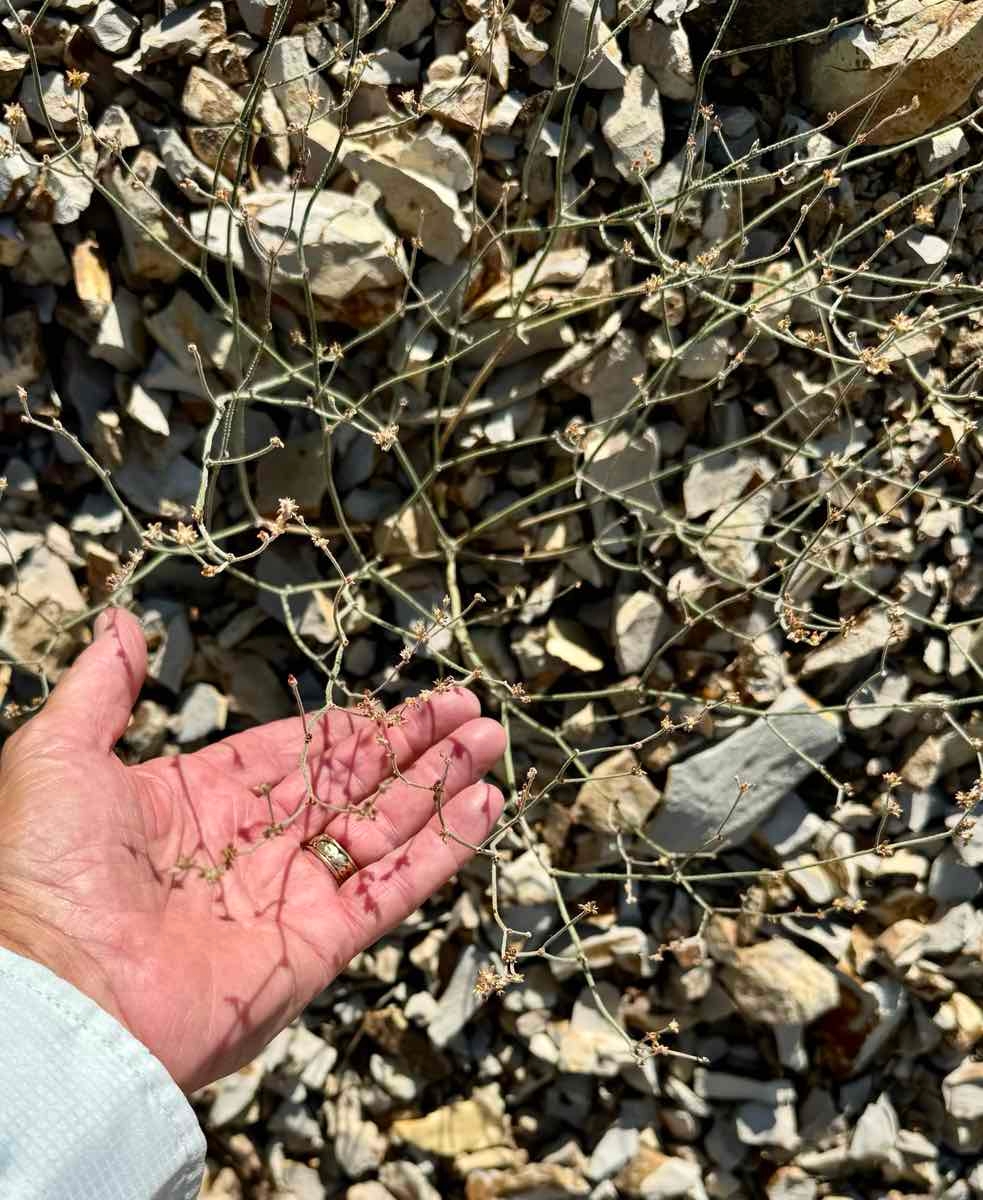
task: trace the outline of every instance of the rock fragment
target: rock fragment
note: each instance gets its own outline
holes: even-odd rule
[[[836,719],[816,711],[815,702],[794,686],[783,693],[761,719],[670,768],[665,795],[653,821],[648,825],[647,836],[670,852],[688,852],[712,843],[718,834],[725,844],[740,845],[775,809],[783,798],[813,771],[810,761],[823,762],[839,747],[839,731]],[[742,793],[738,779],[752,786]],[[780,733],[771,728],[772,720]]]
[[[625,180],[634,181],[646,175],[661,163],[665,133],[658,91],[654,82],[642,66],[637,66],[628,71],[622,90],[607,92],[601,103],[601,127],[612,151],[615,168]]]

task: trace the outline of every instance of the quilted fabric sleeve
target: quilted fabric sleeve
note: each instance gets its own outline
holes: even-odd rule
[[[119,1023],[84,994],[40,964],[0,947],[0,1196],[8,1200],[193,1200],[199,1194],[204,1164],[205,1142],[191,1107],[162,1064]]]

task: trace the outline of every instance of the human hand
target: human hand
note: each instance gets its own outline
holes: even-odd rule
[[[308,761],[318,805],[305,806],[306,784],[298,765],[305,734],[299,717],[248,730],[197,752],[126,767],[113,753],[144,679],[147,648],[135,617],[117,609],[99,616],[95,640],[59,682],[43,710],[7,740],[0,762],[0,943],[53,969],[114,1015],[160,1059],[181,1087],[191,1091],[247,1062],[359,953],[418,907],[472,855],[464,842],[481,843],[501,813],[502,795],[480,779],[504,750],[504,734],[497,722],[479,718],[479,702],[467,691],[453,688],[411,708],[383,739],[374,721],[346,711],[330,711],[312,727]],[[361,870],[339,887],[327,867],[301,843],[326,831],[346,848]],[[231,845],[243,848],[229,870],[211,885],[193,871],[174,868],[187,860],[221,866],[223,849]],[[443,835],[431,787],[442,778],[445,822],[463,841]],[[373,798],[374,816],[331,811]],[[271,810],[285,831],[267,841]],[[392,778],[390,751],[395,755],[400,778]]]

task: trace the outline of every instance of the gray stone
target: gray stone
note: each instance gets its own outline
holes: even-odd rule
[[[193,643],[186,615],[183,607],[171,601],[162,601],[155,604],[152,600],[143,613],[143,622],[149,640],[148,661],[148,674],[151,679],[176,694],[181,690],[184,676],[193,656]]]
[[[678,372],[684,379],[696,381],[711,381],[717,379],[726,368],[730,360],[730,343],[728,337],[721,333],[710,333],[688,344],[678,357]]]
[[[917,2],[901,6],[896,16],[875,29],[863,22],[849,22],[829,36],[804,42],[798,62],[798,99],[825,120],[828,113],[844,113],[836,128],[850,135],[862,124],[870,145],[892,145],[939,125],[966,102],[979,80],[983,40],[983,4],[945,0],[929,11]]]
[[[126,52],[136,32],[140,27],[139,19],[112,0],[100,0],[95,8],[82,22],[93,41],[99,48],[111,54],[122,54]]]
[[[40,74],[40,88],[32,73],[26,76],[20,92],[20,102],[30,118],[44,129],[48,120],[56,130],[65,131],[77,128],[79,111],[84,116],[86,109],[83,93],[69,87],[62,71],[47,71]]]
[[[601,16],[601,6],[590,0],[572,0],[557,13],[550,30],[550,40],[561,66],[572,75],[577,73],[584,61],[583,84],[592,89],[609,90],[621,88],[627,76],[617,41]]]
[[[416,41],[430,27],[435,15],[430,0],[403,0],[394,9],[379,35],[379,45],[398,50]]]
[[[831,716],[817,711],[814,703],[805,693],[794,687],[784,692],[763,717],[718,743],[670,767],[665,796],[646,833],[655,842],[671,852],[690,852],[712,842],[720,826],[723,843],[739,845],[773,812],[781,800],[814,770],[807,758],[823,763],[839,745],[839,723]],[[739,800],[736,777],[753,785]],[[771,720],[782,736],[772,731]]]
[[[682,24],[667,25],[661,21],[648,18],[631,27],[629,33],[629,53],[632,64],[641,64],[655,80],[659,93],[669,99],[683,101],[693,100],[696,93],[695,73],[687,33]]]
[[[611,151],[615,168],[622,177],[633,183],[647,175],[661,163],[665,132],[658,92],[654,82],[642,66],[630,69],[621,91],[610,91],[602,100],[600,109],[601,127]]]
[[[696,1095],[705,1100],[722,1102],[747,1101],[770,1107],[794,1102],[796,1095],[795,1085],[791,1081],[781,1080],[761,1080],[748,1076],[696,1067],[693,1077],[693,1088]]]
[[[622,595],[615,600],[613,608],[611,637],[614,644],[617,665],[623,676],[642,672],[651,658],[659,642],[659,637],[665,614],[662,604],[652,592],[638,591]]]
[[[171,58],[197,59],[203,56],[211,44],[226,33],[224,10],[220,0],[203,0],[203,2],[172,10],[161,20],[143,33],[134,66],[140,68]]]
[[[345,154],[345,165],[362,178],[370,180],[381,189],[382,202],[397,228],[409,237],[419,237],[424,251],[442,263],[451,264],[458,258],[471,236],[471,224],[461,211],[456,191],[420,170],[408,166],[401,155],[391,159],[385,153],[358,147]]]
[[[467,1024],[484,1003],[484,999],[476,992],[474,986],[481,963],[481,956],[476,946],[468,946],[460,956],[450,980],[441,997],[427,1027],[431,1041],[439,1047],[446,1046]]]
[[[634,1158],[638,1151],[640,1143],[640,1133],[638,1129],[615,1124],[606,1131],[592,1151],[587,1168],[587,1175],[592,1182],[597,1183],[616,1174]]]
[[[749,452],[723,450],[698,459],[687,468],[683,483],[683,495],[687,518],[694,519],[739,499],[755,480],[766,480],[775,473],[775,469],[763,456]]]
[[[138,369],[145,362],[144,349],[145,343],[142,307],[137,297],[126,288],[117,287],[102,319],[94,341],[89,348],[89,352],[93,357],[103,360],[121,372]]]
[[[351,195],[323,190],[315,196],[302,190],[295,192],[256,192],[242,196],[242,207],[255,218],[254,239],[268,251],[277,253],[278,268],[273,274],[274,286],[288,282],[283,276],[296,276],[301,269],[296,238],[309,203],[313,199],[310,218],[306,225],[306,261],[312,292],[334,303],[369,289],[395,287],[403,282],[406,263],[402,249],[391,255],[395,236],[366,201]],[[266,280],[270,270],[254,255],[236,223],[230,234],[228,215],[217,210],[211,213],[194,213],[191,218],[192,233],[206,240],[210,251],[224,260],[230,249],[234,260],[256,279]]]
[[[134,157],[127,170],[117,166],[109,175],[106,185],[120,205],[119,225],[125,246],[126,263],[132,275],[145,281],[174,282],[186,269],[180,258],[191,253],[191,242],[175,221],[165,216],[158,199],[163,182],[164,170],[162,162],[146,148],[141,148]],[[133,176],[143,186],[135,186]]]
[[[790,792],[781,801],[778,806],[771,814],[755,831],[755,836],[765,842],[782,862],[805,849],[825,826],[821,817],[807,808],[797,793]]]
[[[969,152],[970,146],[962,128],[956,127],[935,133],[919,142],[917,151],[922,173],[927,177],[938,175]]]
[[[208,312],[187,292],[182,289],[175,292],[169,304],[158,312],[145,318],[145,326],[160,347],[178,364],[190,373],[195,373],[195,364],[188,348],[190,344],[195,345],[206,366],[212,366],[220,370],[224,368],[232,351],[235,333],[220,318]]]

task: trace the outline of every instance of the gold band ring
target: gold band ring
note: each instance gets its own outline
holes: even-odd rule
[[[354,861],[342,845],[330,836],[322,834],[303,844],[305,848],[313,852],[332,874],[339,885],[343,883],[357,872],[358,868]]]

